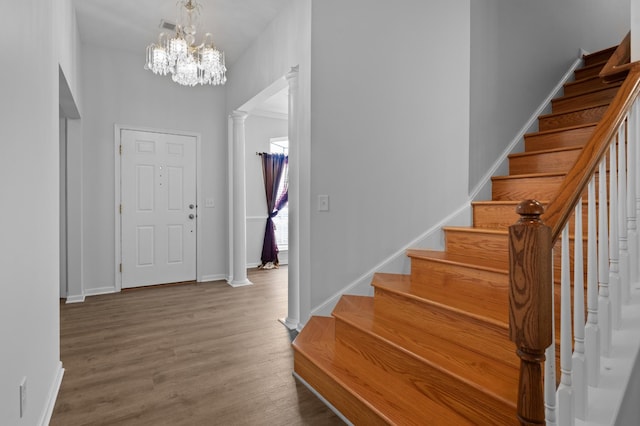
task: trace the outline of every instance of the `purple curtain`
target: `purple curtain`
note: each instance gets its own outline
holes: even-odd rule
[[[281,154],[275,154],[261,153],[262,161],[263,173],[268,214],[266,225],[261,259],[263,268],[266,264],[271,263],[277,267],[279,263],[278,256],[278,249],[276,241],[274,224],[272,218],[276,217],[279,210],[286,205],[288,198],[287,175],[288,163],[288,156]],[[278,191],[280,183],[283,178],[285,183],[283,192],[278,198]]]

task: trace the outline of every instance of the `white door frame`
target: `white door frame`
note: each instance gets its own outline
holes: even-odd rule
[[[120,155],[121,135],[122,130],[168,134],[193,137],[196,139],[196,204],[197,208],[196,223],[196,277],[197,281],[202,281],[200,274],[200,264],[199,257],[201,252],[202,236],[202,216],[205,210],[200,204],[202,199],[201,137],[200,133],[135,126],[114,124],[114,138],[115,190],[114,205],[115,227],[115,255],[114,259],[115,283],[114,287],[117,292],[121,291],[122,287],[122,274],[120,270],[120,266],[122,258],[121,235],[121,217],[120,213],[121,195],[121,159]]]

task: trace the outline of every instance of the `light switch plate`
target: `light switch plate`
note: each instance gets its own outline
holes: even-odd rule
[[[329,211],[329,196],[327,195],[318,195],[318,211]]]

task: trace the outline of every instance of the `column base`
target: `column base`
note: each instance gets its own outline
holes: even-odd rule
[[[284,325],[287,329],[292,330],[296,330],[299,324],[297,320],[292,319],[288,318],[279,318],[278,321]]]
[[[243,279],[245,280],[233,280],[227,281],[230,286],[233,287],[240,287],[253,285],[253,283],[249,280],[247,279]]]

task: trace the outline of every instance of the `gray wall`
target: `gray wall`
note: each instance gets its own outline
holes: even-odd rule
[[[198,256],[198,273],[200,277],[226,277],[228,261],[227,198],[227,141],[225,109],[226,97],[224,88],[208,86],[204,87],[184,87],[173,83],[169,77],[155,76],[141,66],[140,55],[93,46],[83,45],[82,59],[84,80],[83,153],[84,294],[113,290],[115,281],[114,216],[115,196],[114,181],[114,124],[136,126],[156,129],[177,130],[201,133],[202,194],[203,198],[214,198],[216,208],[205,208],[201,199],[199,213],[202,239]]]
[[[0,243],[0,281],[2,288],[0,303],[0,423],[7,425],[26,425],[47,424],[47,407],[54,402],[61,373],[59,342],[59,164],[58,48],[54,22],[56,2],[30,0],[16,3],[0,2],[0,16],[9,17],[0,29],[0,37],[11,42],[3,43],[1,48],[4,66],[0,67],[1,96],[0,103],[2,154],[0,158],[0,193],[2,197]],[[24,377],[27,384],[27,408],[21,420],[19,411],[19,387]]]
[[[471,4],[471,74],[469,146],[469,186],[471,190],[476,186],[545,98],[578,56],[581,48],[591,52],[618,44],[629,29],[629,0],[541,0],[537,1],[517,0],[473,0]]]
[[[442,0],[426,2],[422,0],[383,1],[355,0],[321,0],[312,3],[311,166],[311,306],[318,306],[384,259],[404,246],[466,201],[468,177],[469,40],[470,0]],[[330,195],[330,212],[316,211],[317,195]]]

